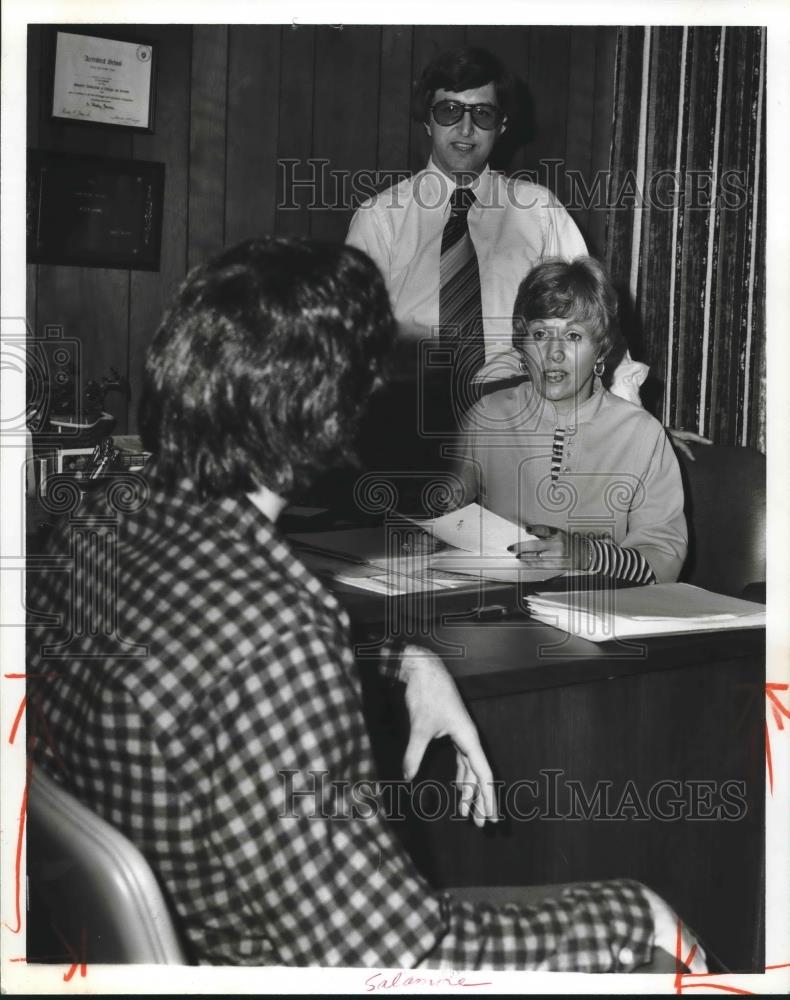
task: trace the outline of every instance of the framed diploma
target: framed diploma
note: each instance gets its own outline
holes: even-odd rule
[[[58,30],[55,34],[52,117],[76,122],[128,128],[146,132],[153,132],[155,49],[153,44],[126,41]]]
[[[165,168],[164,163],[29,150],[27,184],[27,262],[144,270],[159,270]]]

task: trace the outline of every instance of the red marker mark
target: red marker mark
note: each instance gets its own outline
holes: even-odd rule
[[[754,995],[751,991],[711,981],[708,973],[686,973],[682,972],[683,967],[690,968],[697,951],[697,943],[692,944],[689,953],[684,958],[682,950],[682,921],[678,918],[677,925],[675,957],[676,961],[676,970],[674,983],[675,993],[680,996],[685,989],[702,988],[707,988],[744,995]],[[705,982],[690,983],[683,980],[705,977]]]
[[[682,922],[679,918],[677,924],[676,947],[675,955],[676,961],[676,971],[674,983],[675,992],[678,996],[688,989],[703,988],[743,995],[755,995],[753,991],[714,981],[718,978],[707,973],[685,973],[681,971],[682,966],[689,967],[697,950],[697,944],[692,945],[688,955],[684,958],[682,954]],[[782,963],[780,964],[767,965],[763,968],[765,973],[775,969],[790,968],[790,963]],[[690,979],[705,980],[700,982],[686,982]]]
[[[87,974],[87,963],[86,959],[87,943],[87,938],[86,929],[83,925],[80,930],[80,954],[77,955],[67,940],[62,939],[72,959],[72,964],[63,977],[64,982],[69,982],[73,977],[79,967],[81,978],[85,978]]]
[[[9,744],[13,745],[17,734],[18,729],[23,717],[27,703],[27,696],[25,695],[22,699],[10,731],[9,738]]]
[[[56,672],[45,672],[41,673],[9,673],[2,675],[7,679],[18,679],[41,678],[49,679],[51,678],[61,676]]]
[[[4,926],[13,934],[19,934],[22,929],[21,904],[21,863],[27,812],[29,777],[28,772],[23,791],[18,823],[18,829],[14,868],[15,878],[15,910],[16,924],[15,928],[5,921]]]
[[[766,682],[765,691],[777,729],[780,731],[784,730],[783,716],[790,719],[790,710],[781,701],[777,693],[779,691],[787,691],[790,686],[786,683]],[[770,731],[767,718],[765,724],[765,743],[766,765],[771,795],[773,795],[773,767],[771,745]]]

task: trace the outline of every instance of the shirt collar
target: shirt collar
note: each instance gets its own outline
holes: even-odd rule
[[[421,203],[425,208],[446,209],[455,188],[453,181],[437,167],[431,156],[428,161],[427,168],[415,176],[415,181],[419,188],[419,194]],[[487,204],[492,182],[492,172],[487,164],[482,172],[469,186],[474,192],[479,203]]]
[[[331,607],[339,607],[333,598],[299,559],[278,527],[245,494],[200,500],[191,479],[183,478],[172,488],[162,492],[161,498],[166,510],[175,516],[206,525],[213,535],[241,538],[250,546],[251,559],[255,552],[262,553],[269,563],[278,565],[281,572],[297,580],[299,585]]]

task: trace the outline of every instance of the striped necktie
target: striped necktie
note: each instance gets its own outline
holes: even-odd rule
[[[439,313],[442,343],[453,350],[453,379],[457,402],[462,410],[473,401],[470,385],[472,376],[485,361],[480,280],[477,257],[469,232],[467,216],[470,207],[476,200],[471,188],[458,188],[453,193],[451,200],[451,215],[443,230],[440,264]]]

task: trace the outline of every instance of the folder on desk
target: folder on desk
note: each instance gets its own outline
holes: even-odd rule
[[[714,631],[766,626],[765,606],[715,593],[682,582],[621,589],[596,589],[558,593],[537,593],[528,599],[528,609],[533,618],[589,640],[600,642],[620,638],[687,632]]]

